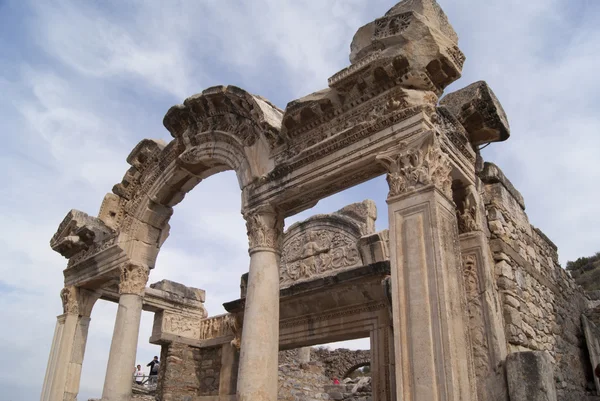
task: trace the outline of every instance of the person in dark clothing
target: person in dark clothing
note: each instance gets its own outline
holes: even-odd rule
[[[158,357],[159,356],[154,356],[154,358],[151,362],[146,365],[150,367],[149,380],[149,384],[155,384],[157,383],[157,379],[160,363]]]

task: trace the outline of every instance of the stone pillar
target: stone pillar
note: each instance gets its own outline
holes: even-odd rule
[[[138,338],[142,309],[143,295],[149,272],[146,266],[138,264],[129,263],[122,266],[119,287],[120,297],[108,362],[102,397],[102,401],[129,401],[132,395],[133,369],[135,364]]]
[[[488,239],[483,231],[482,203],[474,185],[469,185],[465,190],[464,200],[458,209],[458,222],[460,234],[460,242],[468,315],[468,324],[472,348],[478,396],[478,401],[506,401],[508,397],[504,365],[508,350],[505,336],[502,312],[499,295],[494,276],[494,263],[489,246]]]
[[[393,335],[388,309],[384,309],[379,311],[378,323],[370,333],[371,351],[371,377],[373,378],[372,387],[372,397],[374,401],[395,401],[396,397],[395,390],[392,386],[394,371],[393,358],[393,349],[392,345]]]
[[[72,286],[64,288],[61,292],[64,314],[57,317],[57,323],[41,396],[41,401],[62,400],[75,400],[78,392],[82,366],[87,339],[87,335],[92,307],[99,296],[97,293]]]
[[[466,320],[464,286],[462,277],[455,206],[452,200],[450,172],[452,168],[448,158],[440,148],[435,132],[427,132],[408,142],[404,142],[377,157],[388,169],[387,181],[390,189],[388,199],[393,320],[396,367],[396,392],[398,400],[425,401],[465,401],[476,400],[469,340]]]
[[[222,346],[221,353],[221,367],[219,379],[220,379],[219,386],[219,396],[235,396],[236,392],[237,377],[239,364],[239,354],[237,349],[230,343],[227,343]]]
[[[298,349],[298,360],[300,364],[306,363],[310,363],[311,351],[311,347],[303,347]]]
[[[279,264],[283,227],[283,219],[271,206],[263,206],[244,214],[248,231],[250,262],[248,284],[246,297],[240,353],[237,392],[239,401],[276,401],[278,389],[279,310]]]

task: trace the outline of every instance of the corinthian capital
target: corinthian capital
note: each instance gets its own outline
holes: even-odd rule
[[[450,175],[452,168],[448,157],[441,149],[434,132],[429,132],[424,135],[410,142],[402,142],[398,145],[377,156],[377,160],[388,169],[387,180],[390,189],[388,197],[392,197],[413,191],[426,186],[433,185],[452,200],[452,192],[451,188],[452,180]]]
[[[244,213],[244,217],[246,221],[247,232],[249,243],[249,251],[252,253],[257,250],[267,250],[279,253],[281,252],[283,231],[283,218],[272,206],[262,206]]]
[[[147,266],[135,263],[128,263],[121,266],[120,271],[119,294],[128,294],[143,295],[144,291],[149,275],[149,270]]]
[[[62,289],[60,293],[61,298],[63,306],[63,312],[66,314],[72,314],[77,315],[79,314],[78,291],[77,287],[73,286],[67,286]]]

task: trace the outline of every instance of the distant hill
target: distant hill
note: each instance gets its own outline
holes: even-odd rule
[[[583,257],[579,258],[575,261],[571,261],[567,262],[566,268],[571,274],[577,283],[583,287],[587,291],[591,291],[600,290],[600,252],[597,252],[594,256],[588,257]]]

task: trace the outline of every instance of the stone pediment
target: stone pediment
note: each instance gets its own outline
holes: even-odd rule
[[[71,210],[63,220],[50,242],[52,249],[67,258],[71,258],[75,254],[88,249],[95,243],[98,243],[111,236],[115,233],[99,219],[95,217],[92,217],[83,212],[76,210]]]
[[[374,202],[369,199],[363,202],[350,205],[334,213],[315,215],[304,221],[292,225],[284,234],[283,250],[280,265],[280,286],[284,287],[301,282],[336,274],[341,271],[356,267],[362,266],[363,262],[358,247],[358,241],[361,236],[371,234],[375,231],[376,208]]]

